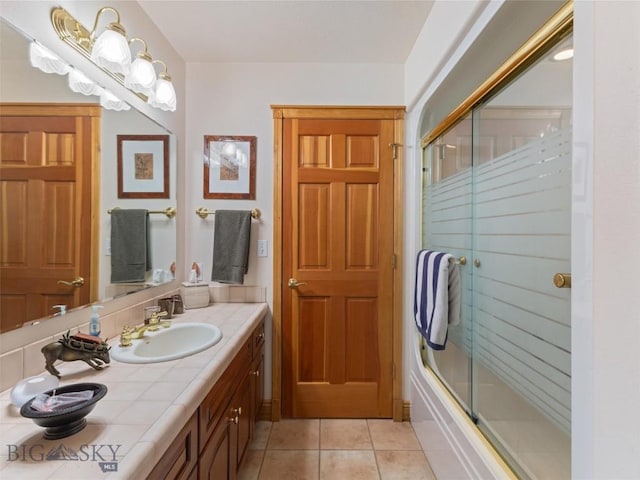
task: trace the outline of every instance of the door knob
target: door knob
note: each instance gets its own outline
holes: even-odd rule
[[[553,278],[554,285],[558,288],[571,288],[572,281],[572,277],[570,273],[556,273]]]
[[[74,280],[70,281],[58,280],[58,284],[66,285],[67,286],[80,287],[84,285],[84,281],[83,277],[77,276]]]
[[[290,278],[288,281],[288,287],[292,289],[302,285],[306,285],[306,282],[298,282],[297,279],[293,278]]]

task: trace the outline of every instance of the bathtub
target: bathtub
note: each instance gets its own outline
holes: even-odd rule
[[[456,401],[433,372],[423,366],[420,351],[420,337],[417,331],[411,343],[412,352],[409,380],[410,384],[411,422],[425,454],[438,480],[483,479],[511,479],[516,478],[510,470],[489,444]]]

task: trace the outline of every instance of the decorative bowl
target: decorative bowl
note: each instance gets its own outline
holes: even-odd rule
[[[41,393],[57,388],[59,384],[59,379],[52,375],[44,374],[27,378],[20,381],[14,386],[10,393],[10,399],[13,405],[19,408],[30,399]]]
[[[78,383],[60,387],[43,393],[47,395],[57,395],[65,393],[78,392],[89,390],[93,390],[93,396],[89,399],[65,408],[61,408],[52,412],[42,412],[33,408],[32,404],[35,398],[30,399],[21,407],[20,412],[23,417],[30,418],[38,425],[45,428],[44,438],[50,440],[64,438],[79,432],[86,426],[86,415],[92,411],[98,401],[107,394],[107,388],[105,385],[96,383]]]

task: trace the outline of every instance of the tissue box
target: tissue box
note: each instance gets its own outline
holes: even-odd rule
[[[210,297],[208,284],[204,283],[198,283],[182,282],[181,293],[184,305],[184,308],[189,309],[205,307],[209,305]]]

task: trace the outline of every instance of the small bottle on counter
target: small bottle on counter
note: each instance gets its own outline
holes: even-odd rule
[[[104,307],[101,305],[92,305],[92,313],[90,321],[89,330],[90,335],[97,337],[99,337],[101,330],[100,315],[99,317],[98,309]]]

